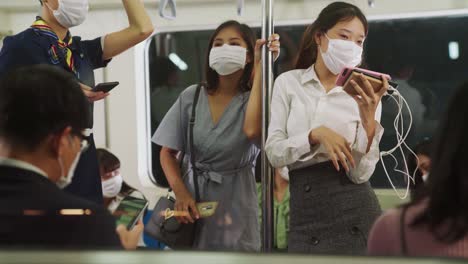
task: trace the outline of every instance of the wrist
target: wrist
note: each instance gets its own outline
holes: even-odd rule
[[[177,196],[175,197],[179,196],[182,196],[188,192],[188,191],[184,183],[182,182],[183,183],[178,183],[173,186],[172,189],[174,193]]]
[[[257,70],[261,70],[262,69],[262,65],[261,60],[257,62],[254,62],[254,69]]]
[[[315,145],[319,144],[320,143],[319,138],[319,131],[318,133],[317,129],[314,129],[310,131],[309,136],[309,141],[310,145],[314,146]]]
[[[375,134],[376,126],[376,122],[378,121],[373,120],[369,122],[363,122],[362,124],[369,138]]]

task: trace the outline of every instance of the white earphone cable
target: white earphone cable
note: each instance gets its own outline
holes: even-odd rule
[[[380,152],[380,158],[385,173],[392,187],[399,198],[403,200],[407,198],[409,193],[410,187],[411,182],[415,182],[416,169],[411,176],[409,170],[403,147],[404,147],[415,157],[418,164],[419,162],[418,157],[411,148],[407,145],[406,140],[409,135],[412,125],[413,120],[411,110],[405,98],[397,90],[392,87],[389,88],[394,92],[390,97],[394,100],[398,107],[398,112],[395,118],[394,123],[394,128],[396,133],[396,137],[397,143],[395,147],[389,150]],[[405,175],[407,177],[406,192],[403,194],[400,193],[394,184],[387,169],[383,158],[386,156],[391,156],[395,163],[393,170],[398,173]],[[393,153],[398,149],[403,158],[404,166],[404,171],[397,168],[399,164],[397,159]],[[405,134],[404,122],[403,107],[407,108],[409,115],[409,125]],[[394,97],[397,96],[398,100]]]

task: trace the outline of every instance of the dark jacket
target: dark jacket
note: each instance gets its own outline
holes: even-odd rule
[[[0,166],[0,247],[67,248],[86,249],[98,249],[121,248],[120,240],[116,232],[115,219],[102,207],[62,191],[45,177],[34,172],[12,167]],[[79,209],[72,211],[62,211],[65,209]],[[71,212],[75,215],[66,215]]]

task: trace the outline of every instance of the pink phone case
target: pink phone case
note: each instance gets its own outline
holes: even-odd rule
[[[387,80],[391,80],[391,79],[390,75],[372,71],[359,68],[345,68],[340,74],[338,80],[337,78],[336,85],[339,86],[343,86],[347,81],[352,72],[354,71],[362,73],[366,75],[375,77],[379,79],[383,79],[381,78],[386,76]]]

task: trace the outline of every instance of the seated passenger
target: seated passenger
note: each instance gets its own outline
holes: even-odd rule
[[[439,128],[439,133],[434,145],[431,166],[431,171],[426,183],[424,191],[417,199],[400,208],[391,210],[379,218],[372,228],[368,243],[369,247],[368,253],[372,255],[440,256],[468,258],[468,182],[466,161],[468,157],[468,139],[466,135],[468,131],[468,106],[466,102],[468,98],[468,82],[457,90],[449,105],[448,110]]]
[[[99,164],[104,200],[104,206],[112,213],[113,213],[122,200],[126,197],[129,196],[142,199],[147,200],[141,192],[133,188],[126,183],[123,179],[120,172],[120,160],[112,153],[105,149],[100,148],[96,150]]]
[[[80,156],[86,149],[88,143],[83,132],[88,122],[88,103],[75,78],[62,70],[51,66],[42,65],[19,69],[6,75],[0,82],[0,247],[62,248],[73,249],[121,248],[132,249],[136,248],[143,227],[141,223],[130,232],[124,227],[120,225],[116,231],[114,218],[101,206],[65,192],[61,190],[71,183],[75,168]]]

